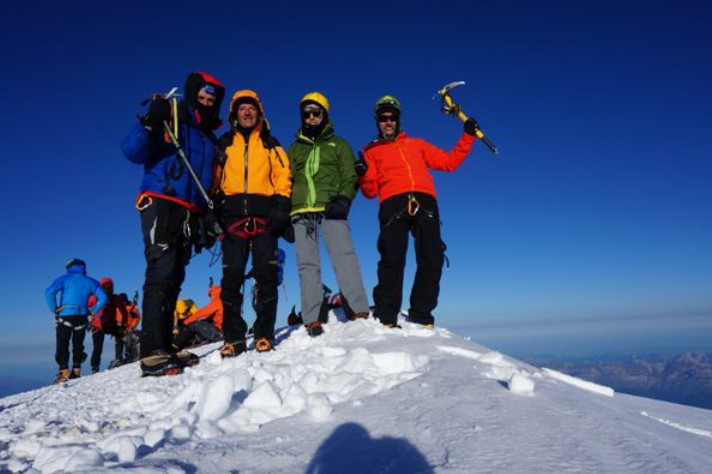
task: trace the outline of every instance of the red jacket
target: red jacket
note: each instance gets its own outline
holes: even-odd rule
[[[474,136],[464,133],[450,152],[444,151],[421,139],[409,137],[402,131],[393,141],[377,140],[364,147],[364,157],[368,167],[366,174],[358,180],[364,196],[370,199],[378,196],[380,203],[392,196],[410,192],[422,192],[436,197],[433,179],[428,169],[452,172],[459,167],[469,152],[475,140]]]

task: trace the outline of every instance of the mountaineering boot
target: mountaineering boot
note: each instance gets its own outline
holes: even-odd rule
[[[322,324],[320,321],[315,321],[306,325],[306,329],[308,334],[313,337],[315,337],[319,336],[323,333],[323,329]]]
[[[359,319],[368,319],[369,317],[369,313],[367,312],[362,312],[360,313],[355,313],[351,315],[347,318],[351,321],[353,321]]]
[[[296,325],[302,323],[302,320],[301,315],[297,314],[295,310],[295,306],[293,306],[291,311],[287,319],[287,324],[291,326]]]
[[[200,359],[197,355],[187,351],[183,351],[172,354],[160,349],[152,352],[147,356],[141,359],[140,366],[142,376],[152,376],[175,375],[182,373],[185,368],[198,364]]]
[[[80,378],[81,374],[81,368],[77,367],[74,367],[69,375],[69,379],[76,379]]]
[[[272,342],[265,338],[261,338],[254,342],[255,351],[260,352],[266,352],[271,351],[273,350],[273,346]]]
[[[398,329],[402,329],[402,328],[399,324],[395,323],[387,323],[382,325],[387,328]]]
[[[222,358],[233,358],[238,356],[247,350],[246,341],[238,341],[231,343],[226,343],[221,347],[219,351]]]
[[[58,373],[57,377],[55,380],[55,384],[60,384],[66,382],[69,378],[70,373],[69,369],[60,369]]]
[[[99,372],[100,371],[99,367],[92,367],[91,370],[91,374],[93,375]]]

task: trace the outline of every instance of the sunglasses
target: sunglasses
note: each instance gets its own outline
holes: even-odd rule
[[[307,119],[313,116],[319,119],[322,115],[322,110],[320,109],[304,109],[302,112],[302,118]]]
[[[394,115],[380,115],[378,118],[378,122],[384,123],[389,122],[397,122],[398,118]]]

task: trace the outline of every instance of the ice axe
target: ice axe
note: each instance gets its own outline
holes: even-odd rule
[[[467,121],[469,117],[462,111],[459,105],[455,103],[450,95],[450,91],[454,88],[465,84],[465,81],[455,81],[446,85],[438,91],[436,93],[433,99],[439,95],[441,96],[441,111],[448,115],[454,115],[460,118],[463,122]],[[487,138],[479,128],[476,130],[476,134],[494,154],[500,153],[494,143]]]

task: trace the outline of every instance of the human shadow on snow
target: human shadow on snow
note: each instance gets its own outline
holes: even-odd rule
[[[423,454],[405,438],[394,438],[390,437],[376,438],[371,438],[365,428],[356,423],[345,423],[335,429],[331,435],[321,444],[304,473],[309,474],[332,473],[352,474],[361,473],[435,473]]]

